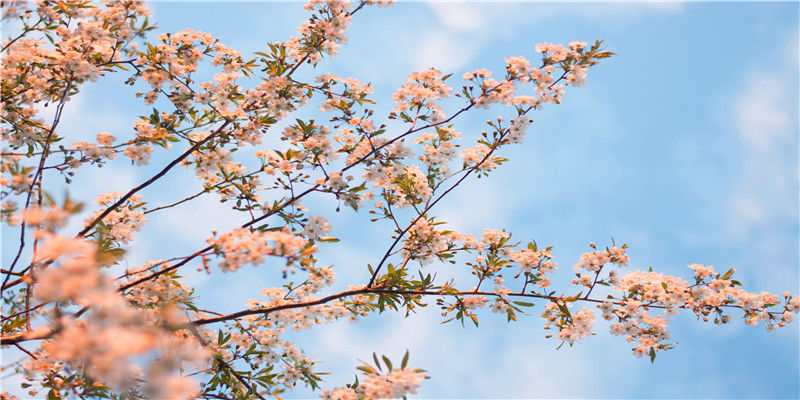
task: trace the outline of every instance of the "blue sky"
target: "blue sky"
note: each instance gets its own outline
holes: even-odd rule
[[[605,40],[607,49],[619,54],[589,71],[588,87],[568,89],[563,105],[537,111],[525,142],[505,152],[510,161],[489,177],[466,185],[435,212],[454,229],[478,235],[483,228],[504,228],[518,239],[552,246],[562,271],[552,282],[571,280],[571,267],[592,241],[604,246],[614,240],[630,244],[631,270],[652,267],[659,272],[687,277],[687,263],[713,264],[719,271],[734,267],[746,290],[800,293],[798,122],[799,94],[798,68],[798,2],[723,3],[442,3],[403,2],[390,9],[368,9],[355,16],[348,41],[336,59],[323,61],[312,74],[327,72],[374,83],[377,115],[385,115],[391,107],[391,95],[411,71],[432,67],[457,76],[480,67],[502,73],[504,56],[523,55],[535,60],[535,43]],[[490,312],[484,313],[480,328],[440,323],[436,306],[410,319],[395,314],[368,318],[358,324],[336,323],[292,336],[328,372],[329,387],[351,381],[359,359],[367,360],[373,351],[399,358],[409,348],[412,362],[432,375],[419,391],[422,398],[800,398],[800,356],[798,323],[772,333],[745,325],[736,317],[730,327],[699,323],[689,314],[674,318],[671,331],[679,346],[658,356],[655,365],[632,356],[628,342],[607,333],[607,324],[596,323],[597,335],[569,349],[544,338],[538,305],[529,317],[511,325]],[[306,16],[300,3],[159,3],[151,5],[160,31],[176,31],[189,27],[214,34],[224,43],[247,54],[264,48],[266,42],[286,40]],[[201,248],[213,227],[222,230],[241,224],[243,218],[224,209],[211,197],[152,220],[131,249],[131,266],[152,258],[168,258]],[[345,210],[331,217],[340,244],[321,249],[320,263],[335,265],[339,287],[365,282],[365,265],[379,258],[388,244],[390,227],[366,222],[368,215]],[[118,95],[113,79],[87,87],[67,110],[65,129],[73,131],[77,142],[104,130],[125,138],[138,112],[147,113],[147,107]],[[231,312],[258,295],[261,287],[281,284],[276,271],[263,266],[225,275],[186,274],[188,280],[217,307]],[[130,170],[123,161],[96,171],[82,170],[72,196],[129,188],[150,175],[147,169]],[[161,186],[144,194],[146,201],[161,204],[198,185],[190,171],[177,171]],[[457,121],[456,129],[475,139],[484,121],[503,111],[498,107]],[[439,274],[458,274],[457,266],[433,266]],[[331,213],[336,205],[322,200],[309,204]],[[316,397],[302,388],[288,397]],[[80,118],[92,110],[99,118]]]

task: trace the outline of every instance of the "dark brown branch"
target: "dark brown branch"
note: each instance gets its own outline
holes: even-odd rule
[[[100,221],[136,193],[148,186],[165,175],[170,170],[203,145],[215,137],[231,123],[231,120],[226,120],[223,124],[212,133],[202,140],[198,142],[170,163],[155,175],[145,182],[129,191],[116,202],[107,208],[81,231],[75,236],[79,238],[83,237]]]

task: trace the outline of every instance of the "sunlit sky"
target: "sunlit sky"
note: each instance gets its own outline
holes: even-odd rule
[[[649,269],[689,279],[688,263],[712,264],[719,270],[733,269],[749,291],[800,292],[798,125],[799,94],[798,2],[718,3],[551,3],[403,2],[390,9],[369,8],[355,15],[348,41],[335,59],[326,59],[304,77],[328,72],[373,83],[377,117],[389,113],[392,94],[411,71],[432,67],[454,75],[453,86],[462,74],[480,67],[503,73],[503,56],[523,55],[535,60],[535,43],[605,40],[605,47],[618,55],[589,70],[588,87],[569,88],[562,104],[536,112],[525,143],[509,149],[504,155],[511,160],[488,178],[469,182],[433,212],[455,230],[479,235],[483,228],[506,229],[517,239],[551,246],[561,269],[552,282],[571,281],[572,266],[592,241],[603,247],[613,241],[630,245],[631,269]],[[431,375],[418,392],[421,398],[800,398],[799,324],[770,333],[744,325],[737,313],[729,327],[700,323],[691,314],[674,317],[671,332],[677,348],[658,355],[655,364],[634,357],[623,338],[610,336],[605,321],[596,323],[596,335],[571,348],[544,338],[538,303],[527,316],[512,324],[486,310],[479,327],[443,324],[433,300],[429,311],[407,318],[391,314],[369,317],[356,324],[341,322],[290,335],[309,356],[322,361],[327,388],[352,381],[356,366],[375,352],[399,359],[408,348],[412,364]],[[210,32],[246,55],[289,37],[306,16],[301,3],[248,2],[152,3],[157,32],[192,29]],[[228,211],[213,197],[152,219],[132,248],[129,264],[183,255],[203,247],[212,229],[226,230],[241,224],[247,217]],[[321,248],[320,264],[334,264],[339,288],[367,281],[366,264],[378,261],[389,243],[390,226],[366,222],[370,216],[347,209],[335,214],[336,202],[309,203],[328,214],[341,243]],[[120,138],[130,134],[137,113],[150,112],[111,79],[87,87],[67,108],[63,128],[76,136],[68,141],[86,140],[105,130]],[[185,272],[207,306],[227,311],[241,310],[248,299],[257,298],[262,287],[282,284],[278,269],[265,265],[225,275]],[[100,170],[82,169],[69,193],[90,203],[98,193],[129,188],[150,176],[148,169],[130,169],[123,159]],[[176,171],[162,185],[144,192],[145,201],[161,205],[198,186],[191,171]],[[502,108],[498,106],[455,122],[469,143]],[[464,265],[429,267],[440,276],[460,273]],[[3,261],[7,261],[14,241],[4,234]],[[300,388],[288,397],[317,397],[306,389]]]

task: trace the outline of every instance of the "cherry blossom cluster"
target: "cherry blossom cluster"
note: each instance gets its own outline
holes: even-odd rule
[[[91,7],[84,3],[45,1],[38,1],[35,11],[20,13],[21,8],[30,5],[23,1],[11,14],[5,14],[4,19],[16,14],[22,20],[34,19],[34,15],[38,21],[26,24],[18,36],[5,43],[2,59],[3,67],[0,77],[3,97],[3,122],[9,124],[0,130],[3,141],[8,143],[14,150],[26,145],[28,156],[38,147],[42,148],[54,138],[53,126],[36,117],[40,110],[35,105],[42,103],[63,102],[78,91],[79,85],[87,81],[93,82],[110,70],[117,68],[131,49],[132,40],[141,36],[148,29],[142,20],[151,13],[140,1],[107,1],[103,7]]]
[[[31,206],[20,215],[12,212],[18,208],[14,201],[10,200],[5,204],[7,205],[8,215],[6,222],[9,226],[17,226],[22,220],[28,227],[34,227],[41,231],[52,232],[65,226],[69,215],[71,211],[58,207],[57,205],[43,206]]]
[[[195,312],[191,311],[194,306],[193,289],[179,280],[176,273],[172,271],[163,274],[153,279],[149,279],[138,284],[125,291],[123,295],[131,304],[135,304],[137,308],[147,315],[147,319],[168,326],[179,326],[193,317],[197,316]],[[154,271],[170,270],[171,264],[167,262],[154,260],[146,263],[134,271],[128,271],[125,276],[125,281],[129,283],[148,276]]]
[[[578,273],[572,283],[587,289],[575,295],[556,295],[554,291],[545,291],[552,285],[546,274],[557,270],[550,247],[540,251],[534,242],[529,242],[526,249],[514,250],[520,243],[512,243],[510,234],[501,230],[485,229],[478,245],[464,248],[444,247],[440,253],[453,254],[459,251],[477,251],[474,261],[467,262],[477,280],[477,285],[467,290],[459,290],[449,285],[431,287],[443,296],[455,296],[454,301],[436,300],[443,310],[442,316],[455,315],[446,321],[470,319],[478,325],[478,310],[491,305],[492,312],[506,314],[509,321],[515,320],[522,307],[530,307],[532,303],[511,300],[516,297],[548,300],[542,315],[546,329],[556,329],[558,333],[546,337],[554,337],[569,345],[595,334],[592,330],[596,319],[593,310],[585,307],[579,311],[570,310],[575,303],[585,301],[598,303],[604,319],[613,322],[610,327],[611,334],[636,343],[632,351],[637,357],[648,356],[654,360],[656,352],[674,347],[674,343],[670,343],[669,319],[683,309],[690,310],[706,322],[713,313],[715,323],[728,323],[731,318],[727,310],[737,309],[743,312],[743,320],[749,325],[756,325],[761,321],[767,323],[767,331],[784,326],[792,321],[800,303],[799,297],[784,293],[783,298],[766,292],[753,293],[740,289],[741,283],[732,279],[733,269],[723,274],[716,273],[713,267],[694,264],[689,266],[694,272],[694,283],[690,284],[683,279],[651,271],[634,271],[624,274],[604,268],[609,265],[624,267],[630,263],[626,245],[612,247],[601,250],[591,242],[592,251],[582,254],[573,269],[587,271],[590,275]],[[618,291],[620,295],[608,294],[605,300],[589,297],[598,287],[607,287]],[[517,290],[509,288],[504,276],[515,266],[520,272],[513,276]],[[494,281],[494,291],[481,290],[481,285],[487,281]],[[651,310],[663,310],[662,315],[652,315]]]
[[[421,385],[421,381],[429,378],[419,369],[412,369],[407,367],[409,354],[407,351],[399,368],[394,367],[387,356],[382,357],[387,372],[384,372],[381,362],[375,354],[372,355],[376,366],[365,364],[357,368],[365,375],[366,379],[362,382],[357,381],[344,387],[336,387],[332,389],[324,390],[319,397],[326,400],[351,400],[362,399],[371,400],[399,398],[405,399],[409,395],[417,394],[416,389]]]
[[[788,293],[784,293],[782,302],[779,296],[767,292],[755,293],[748,292],[737,287],[741,285],[738,281],[732,279],[733,269],[723,274],[716,273],[713,267],[696,264],[692,264],[688,266],[695,271],[694,281],[691,285],[683,279],[651,271],[634,271],[609,281],[616,289],[626,294],[617,302],[607,302],[600,305],[604,318],[616,322],[611,327],[612,334],[626,336],[627,341],[637,340],[638,344],[634,349],[634,354],[639,357],[646,355],[653,356],[655,351],[670,348],[672,344],[661,343],[669,338],[668,319],[677,314],[680,309],[688,309],[694,311],[697,316],[707,321],[709,315],[714,314],[714,323],[729,323],[731,316],[726,313],[726,309],[734,307],[739,309],[744,313],[743,318],[748,325],[757,325],[759,321],[765,322],[768,330],[772,330],[777,326],[783,326],[792,321],[792,312],[796,312],[800,301]],[[648,313],[649,308],[663,309],[663,315],[653,316]],[[783,302],[783,311],[770,311],[770,307],[779,305]]]
[[[448,176],[448,172],[447,165],[449,161],[455,158],[456,154],[455,150],[459,145],[453,142],[461,139],[461,133],[456,131],[450,126],[436,126],[435,131],[423,133],[412,142],[421,146],[422,154],[418,157],[429,169],[438,168],[438,173],[442,176]]]
[[[551,329],[552,326],[558,329],[557,338],[562,341],[571,345],[576,341],[593,334],[590,329],[594,328],[592,324],[596,319],[594,315],[594,311],[585,307],[580,311],[576,312],[569,312],[566,305],[551,301],[546,304],[542,317],[545,321],[545,329]]]
[[[510,253],[511,260],[518,264],[518,267],[526,277],[527,281],[532,283],[539,287],[545,289],[549,287],[551,282],[546,274],[554,272],[558,270],[556,261],[552,261],[553,256],[551,252],[552,246],[542,250],[538,250],[535,245],[531,245],[527,248],[519,251],[514,251]]]
[[[296,29],[300,37],[291,37],[286,43],[289,57],[293,58],[296,62],[306,61],[310,63],[317,63],[321,58],[321,51],[335,57],[341,44],[346,43],[347,39],[345,32],[352,19],[349,12],[352,8],[350,1],[319,0],[311,0],[303,8],[314,11],[314,16]]]
[[[433,123],[439,122],[445,119],[445,115],[436,101],[440,99],[448,98],[453,89],[444,83],[445,78],[440,71],[431,68],[423,71],[416,71],[407,76],[409,82],[402,85],[400,89],[393,95],[393,100],[398,104],[394,107],[394,111],[403,113],[407,111],[412,112],[417,114],[416,118],[425,118]],[[421,111],[426,114],[420,114]]]
[[[93,244],[79,239],[67,239],[51,234],[43,241],[37,260],[41,264],[34,274],[36,299],[43,302],[71,303],[91,308],[86,318],[78,320],[61,314],[60,308],[53,309],[51,317],[55,331],[49,333],[46,325],[36,329],[32,333],[47,334],[51,338],[43,343],[35,355],[23,366],[29,375],[43,374],[42,383],[55,390],[71,390],[87,382],[100,381],[105,389],[125,390],[141,385],[139,377],[152,377],[142,389],[146,394],[157,397],[185,397],[198,390],[198,381],[189,380],[174,372],[174,366],[186,363],[199,367],[205,364],[207,355],[194,341],[182,339],[149,323],[159,319],[131,304],[118,293],[112,279],[101,273]],[[142,372],[138,360],[147,354],[159,354],[159,358],[147,365],[146,372]],[[29,394],[35,396],[37,390],[31,390]]]
[[[116,242],[126,244],[134,240],[134,232],[139,231],[146,224],[147,219],[144,215],[144,204],[140,195],[134,195],[129,197],[125,203],[119,205],[104,216],[94,228],[96,233],[103,237],[107,237]],[[101,194],[95,202],[102,207],[109,207],[117,202],[124,194],[113,190],[112,192]],[[96,210],[93,215],[85,219],[86,224],[92,224],[103,212],[103,210]]]
[[[286,258],[287,266],[294,265],[295,261],[314,252],[315,248],[309,245],[304,238],[296,235],[287,230],[271,231],[263,232],[246,228],[237,228],[231,231],[212,236],[206,240],[214,246],[214,252],[223,258],[219,265],[220,269],[226,272],[232,272],[247,264],[257,265],[263,263],[266,256],[277,256]]]

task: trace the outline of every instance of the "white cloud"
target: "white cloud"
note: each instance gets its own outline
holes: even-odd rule
[[[684,10],[685,3],[672,1],[648,1],[632,3],[619,1],[613,2],[602,0],[584,2],[582,6],[565,7],[560,4],[548,2],[513,1],[509,2],[490,2],[454,0],[456,1],[439,1],[426,3],[443,26],[465,33],[473,34],[474,36],[497,37],[508,33],[507,30],[510,26],[527,25],[540,21],[546,21],[564,17],[575,16],[611,24],[618,24],[622,18],[632,22],[646,15],[656,13],[678,13]]]
[[[474,5],[462,2],[457,3],[441,2],[428,3],[428,5],[436,15],[440,22],[446,27],[465,32],[478,32],[485,29],[485,17]]]
[[[658,11],[670,13],[679,12],[683,10],[686,3],[681,1],[671,1],[651,0],[647,0],[639,4],[643,7]],[[600,2],[600,0],[597,1]]]
[[[740,141],[743,147],[739,182],[731,197],[731,223],[734,233],[742,237],[748,237],[758,229],[765,228],[774,222],[796,220],[798,213],[796,200],[797,182],[796,177],[797,171],[796,158],[786,151],[787,147],[796,149],[798,144],[797,131],[797,116],[792,114],[792,104],[797,104],[796,99],[792,99],[784,79],[779,75],[753,75],[747,81],[747,85],[737,99],[736,110]]]
[[[447,228],[465,233],[480,234],[484,228],[497,229],[509,226],[511,209],[502,196],[507,195],[510,184],[503,182],[497,175],[488,179],[474,180],[470,182],[465,181],[462,186],[455,189],[442,203],[445,207],[433,209],[434,214],[439,216],[439,220],[447,222]]]
[[[429,35],[423,39],[421,44],[418,49],[415,60],[415,69],[426,69],[432,67],[447,73],[458,71],[465,65],[471,61],[478,50],[474,41],[467,40],[459,36],[446,31],[441,31]]]
[[[229,203],[219,203],[219,194],[209,193],[174,208],[157,212],[150,221],[155,225],[160,233],[181,244],[192,247],[203,246],[206,240],[214,229],[224,232],[242,224],[246,222],[247,214],[231,210]],[[192,193],[198,190],[199,185],[191,185],[192,181],[189,177],[179,181],[187,183],[174,192],[181,193]],[[161,196],[158,206],[177,200],[176,198],[168,200]],[[181,231],[181,235],[173,235],[177,231]]]
[[[786,65],[776,67],[771,74],[757,73],[748,77],[735,103],[740,143],[738,179],[729,195],[728,218],[732,239],[745,243],[756,254],[750,262],[763,265],[759,271],[745,271],[743,278],[759,287],[769,290],[781,290],[786,287],[787,280],[797,276],[797,265],[788,254],[797,254],[797,237],[787,232],[795,231],[800,211],[798,207],[798,168],[797,149],[799,144],[797,108],[798,104],[797,91],[790,82],[796,82],[797,63],[787,60]],[[790,42],[797,44],[795,36]]]
[[[789,93],[784,82],[776,76],[760,76],[750,77],[745,92],[740,95],[737,107],[737,111],[740,133],[744,142],[760,153],[768,152],[792,136],[789,127],[791,120],[788,102]]]
[[[793,40],[791,40],[787,49],[785,53],[787,56],[787,61],[796,71],[800,66],[800,32],[795,32],[794,35]]]

